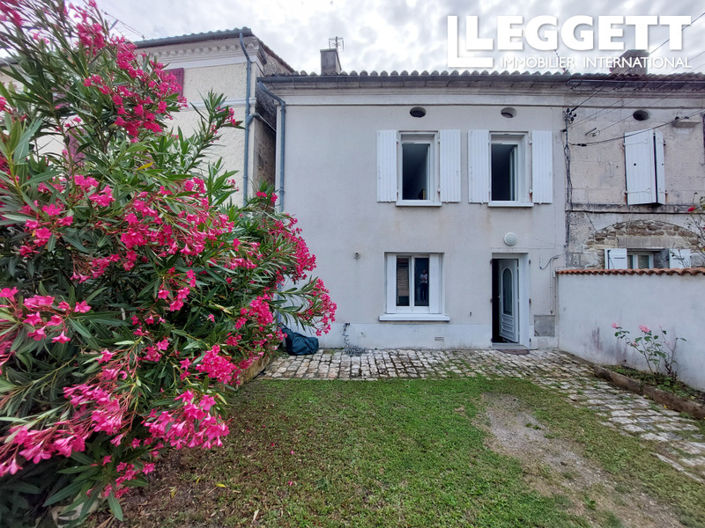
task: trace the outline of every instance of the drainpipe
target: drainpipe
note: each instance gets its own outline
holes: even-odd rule
[[[241,48],[246,58],[247,63],[246,70],[246,88],[245,121],[244,163],[243,168],[243,206],[246,204],[248,197],[249,149],[250,125],[252,118],[250,114],[251,75],[252,61],[246,50],[242,34],[242,30],[240,30],[239,39]]]
[[[281,119],[280,128],[280,145],[279,186],[278,193],[279,199],[279,207],[282,212],[284,210],[285,192],[285,147],[286,104],[284,100],[269,90],[260,79],[257,84],[263,91],[274,99],[279,103]]]

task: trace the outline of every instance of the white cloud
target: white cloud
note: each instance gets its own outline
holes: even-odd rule
[[[446,20],[448,15],[481,15],[482,33],[493,34],[495,16],[522,14],[526,19],[548,13],[558,16],[560,21],[574,15],[688,15],[695,17],[702,12],[702,4],[694,0],[594,0],[587,5],[583,0],[529,0],[521,4],[509,5],[501,0],[485,0],[474,5],[466,0],[442,0],[434,2],[415,0],[292,0],[212,0],[205,2],[198,0],[98,0],[100,7],[123,23],[115,28],[133,40],[171,36],[247,26],[270,47],[297,70],[317,71],[319,67],[319,49],[327,47],[329,37],[342,36],[345,40],[345,48],[340,57],[345,71],[447,70],[447,45]],[[679,56],[694,57],[705,50],[705,16],[684,32],[684,49]],[[667,29],[657,28],[650,33],[654,47],[667,38]],[[656,55],[669,55],[668,46],[663,46]],[[699,55],[692,64],[703,62],[703,55]],[[562,47],[557,53],[567,55],[569,51]],[[524,53],[540,56],[532,50]],[[671,69],[654,73],[671,73]]]

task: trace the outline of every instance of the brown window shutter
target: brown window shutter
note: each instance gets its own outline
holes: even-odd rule
[[[184,68],[176,68],[172,69],[165,70],[171,74],[175,77],[175,82],[180,86],[179,95],[183,97],[184,87]]]

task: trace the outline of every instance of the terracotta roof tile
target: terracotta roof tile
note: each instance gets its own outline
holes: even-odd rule
[[[705,267],[690,267],[692,268],[670,269],[664,268],[642,269],[570,269],[558,270],[556,273],[560,275],[705,275]]]

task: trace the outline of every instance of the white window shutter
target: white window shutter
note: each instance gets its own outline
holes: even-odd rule
[[[461,198],[461,147],[460,130],[440,130],[440,180],[441,202],[459,202]]]
[[[657,191],[656,202],[665,205],[666,199],[665,169],[664,150],[664,141],[663,134],[658,130],[654,130],[654,135],[653,139],[654,143],[655,163],[656,191]]]
[[[397,178],[398,172],[397,155],[397,130],[381,130],[377,132],[377,202],[396,202],[397,198]]]
[[[489,130],[483,129],[468,130],[468,165],[469,187],[469,202],[474,203],[485,203],[489,201],[490,177],[490,137]]]
[[[605,269],[628,269],[627,260],[627,252],[626,248],[614,248],[610,249],[605,249]]]
[[[532,148],[531,152],[532,166],[532,199],[534,203],[552,203],[553,193],[553,157],[552,153],[553,139],[552,131],[548,130],[533,130],[531,134]]]
[[[396,255],[386,255],[385,261],[386,269],[386,313],[396,313]]]
[[[669,268],[686,268],[691,267],[691,249],[669,249]]]
[[[652,129],[637,131],[625,133],[624,141],[625,149],[625,158],[627,193],[627,203],[631,205],[652,203],[656,202],[656,185],[654,143],[654,133]]]
[[[435,254],[431,254],[429,257],[429,311],[432,313],[441,313],[442,297],[442,280],[441,259],[441,255]]]

